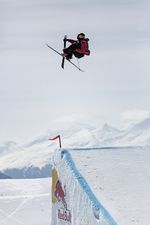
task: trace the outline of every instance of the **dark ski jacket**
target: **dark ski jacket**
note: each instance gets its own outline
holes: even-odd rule
[[[90,55],[90,49],[89,51],[88,47],[89,49],[88,44],[89,39],[87,38],[84,39],[80,41],[75,40],[71,39],[67,39],[67,41],[73,44],[77,44],[77,48],[75,50],[76,52],[87,55]]]

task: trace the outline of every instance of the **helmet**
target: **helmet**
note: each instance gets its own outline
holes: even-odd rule
[[[80,40],[84,39],[85,38],[85,34],[83,33],[81,33],[77,35],[77,39]]]

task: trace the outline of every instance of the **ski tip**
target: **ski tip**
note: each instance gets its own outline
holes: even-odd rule
[[[85,72],[85,71],[79,68],[79,71],[84,72]]]

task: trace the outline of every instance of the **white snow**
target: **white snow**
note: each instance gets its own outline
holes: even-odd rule
[[[46,225],[50,224],[51,220],[51,180],[52,179],[49,178],[45,179],[27,179],[17,180],[19,179],[13,180],[0,180],[0,224],[3,225]]]
[[[128,148],[115,148],[94,150],[94,149],[89,150],[71,151],[70,152],[77,167],[82,175],[83,175],[98,199],[102,204],[109,212],[115,220],[119,225],[150,225],[150,158],[150,148]]]
[[[149,225],[150,217],[150,147],[119,147],[117,148],[109,148],[77,150],[69,150],[77,168],[86,180],[97,198],[119,225]],[[45,225],[50,224],[51,216],[51,179],[49,178],[44,179],[0,180],[0,224],[3,225]],[[65,180],[69,177],[62,171]],[[70,190],[73,192],[76,190]],[[69,204],[75,204],[73,202]]]

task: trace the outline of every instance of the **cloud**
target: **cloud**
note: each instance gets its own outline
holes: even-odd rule
[[[63,130],[70,129],[75,130],[81,128],[86,128],[90,129],[94,128],[93,120],[93,115],[86,114],[82,113],[74,113],[72,114],[67,114],[60,116],[54,120],[52,125],[53,130]]]
[[[82,120],[84,117],[85,119],[85,115],[81,114],[73,114],[69,115],[64,115],[56,119],[55,122],[62,123],[70,122],[74,122]]]
[[[122,126],[120,127],[123,129],[127,129],[131,127],[135,124],[142,121],[143,120],[149,117],[150,117],[150,112],[149,112],[145,110],[139,110],[133,109],[135,110],[127,110],[121,113]]]

